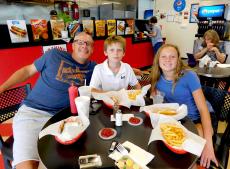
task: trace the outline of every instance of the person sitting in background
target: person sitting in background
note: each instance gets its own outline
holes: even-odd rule
[[[127,89],[128,85],[134,86],[136,89],[140,89],[141,87],[135,75],[133,70],[130,65],[121,61],[124,56],[125,56],[126,42],[124,38],[120,36],[109,36],[104,42],[104,54],[108,57],[103,63],[96,65],[90,82],[90,86],[92,87],[92,91],[99,92],[111,91],[115,91],[119,90],[123,88]]]
[[[88,60],[93,51],[93,40],[91,36],[83,32],[75,36],[72,46],[73,51],[72,55],[64,51],[61,51],[57,49],[52,49],[43,54],[43,56],[35,60],[33,64],[25,66],[17,71],[5,82],[0,87],[0,93],[17,84],[25,81],[40,71],[40,76],[32,91],[29,94],[20,107],[13,120],[14,145],[13,146],[13,161],[12,165],[18,169],[38,169],[39,159],[37,148],[37,141],[39,133],[41,129],[48,119],[62,109],[69,106],[69,100],[68,89],[73,81],[78,86],[84,85],[85,79],[89,83],[96,63]]]
[[[224,48],[220,48],[219,43],[220,40],[219,37],[218,33],[214,30],[210,30],[206,31],[203,37],[204,39],[204,41],[198,52],[194,54],[195,59],[197,60],[205,56],[205,55],[209,56],[212,61],[219,61],[220,63],[224,63],[226,57]]]
[[[188,109],[188,116],[195,124],[197,129],[200,136],[205,138],[207,142],[202,152],[200,164],[201,166],[209,168],[211,160],[218,166],[218,163],[215,156],[213,147],[212,136],[213,133],[210,115],[203,92],[202,91],[200,82],[198,77],[195,72],[188,69],[183,63],[181,59],[179,50],[177,46],[169,44],[164,44],[159,50],[156,56],[155,55],[152,71],[152,86],[151,95],[154,96],[157,90],[165,93],[165,101],[167,102],[183,104],[187,105]]]
[[[147,25],[147,29],[149,32],[148,36],[151,38],[152,46],[153,46],[154,54],[156,54],[159,48],[162,46],[163,42],[162,36],[161,34],[161,30],[160,26],[157,25],[157,17],[153,16],[154,17],[151,17],[149,21],[149,25]]]

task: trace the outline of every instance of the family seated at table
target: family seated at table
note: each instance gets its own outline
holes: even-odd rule
[[[24,101],[13,120],[14,143],[13,152],[14,160],[12,164],[17,169],[27,168],[28,169],[37,168],[39,163],[39,158],[37,150],[37,139],[41,129],[48,119],[62,109],[69,106],[68,88],[73,81],[77,86],[83,86],[86,79],[86,85],[91,85],[95,90],[102,91],[119,90],[122,88],[126,88],[130,85],[135,86],[136,89],[140,89],[141,87],[135,76],[135,75],[129,64],[121,62],[125,52],[125,40],[119,36],[113,36],[105,40],[104,49],[104,54],[109,57],[102,63],[97,65],[89,59],[93,51],[93,39],[89,34],[82,32],[74,37],[74,40],[72,45],[73,51],[72,55],[66,52],[55,49],[49,51],[39,58],[32,64],[24,67],[15,72],[7,81],[0,86],[0,93],[13,86],[21,82],[25,81],[38,72],[40,72],[40,76],[32,91]],[[180,53],[177,47],[173,45],[167,44],[160,48],[154,60],[152,72],[152,87],[151,94],[154,95],[157,89],[165,93],[165,98],[167,102],[176,102],[180,104],[186,104],[188,107],[188,115],[196,124],[199,134],[207,140],[205,147],[201,156],[201,165],[205,167],[209,167],[211,161],[218,165],[213,149],[212,136],[212,128],[210,115],[208,110],[198,77],[195,73],[191,71],[182,63]]]

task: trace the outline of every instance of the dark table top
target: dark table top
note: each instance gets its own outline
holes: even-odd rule
[[[112,110],[103,105],[99,112],[95,115],[90,115],[90,124],[84,133],[78,141],[71,145],[62,145],[56,141],[54,137],[50,135],[45,136],[38,141],[38,150],[40,158],[44,165],[49,169],[72,169],[79,168],[78,163],[78,157],[82,155],[96,154],[100,155],[102,160],[102,164],[101,168],[115,168],[114,161],[108,157],[108,152],[111,142],[114,140],[121,142],[129,141],[135,144],[151,153],[155,156],[153,160],[147,165],[150,168],[182,168],[191,168],[196,161],[198,157],[189,153],[182,155],[178,155],[172,152],[168,149],[165,146],[161,141],[154,141],[148,146],[149,139],[152,129],[150,118],[143,112],[139,112],[139,107],[132,107],[129,109],[122,107],[121,109],[123,113],[132,113],[139,117],[143,118],[143,123],[139,126],[130,126],[127,122],[123,122],[123,125],[120,127],[116,127],[113,122],[110,121],[110,115],[112,114]],[[117,135],[114,139],[110,140],[102,140],[98,135],[99,130],[105,127],[111,127],[117,129]],[[54,116],[45,124],[44,128],[49,125],[56,122],[71,116],[70,109],[64,109]],[[181,121],[184,126],[192,132],[197,133],[195,126],[192,121],[186,118]]]
[[[206,67],[201,68],[198,66],[196,66],[195,68],[195,72],[196,71],[198,75],[207,77],[216,78],[225,78],[230,77],[230,68],[224,68],[216,67],[212,68]]]

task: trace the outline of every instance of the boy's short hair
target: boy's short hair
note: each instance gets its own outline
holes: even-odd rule
[[[124,52],[125,52],[126,48],[126,42],[125,38],[121,37],[123,36],[118,36],[114,35],[113,36],[109,36],[104,42],[104,51],[106,51],[108,46],[115,43],[120,43],[122,47]]]
[[[158,17],[154,16],[150,18],[149,22],[152,23],[157,23],[157,18]]]

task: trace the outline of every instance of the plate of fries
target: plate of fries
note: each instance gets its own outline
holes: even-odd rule
[[[162,115],[169,116],[177,120],[181,120],[182,119],[186,116],[188,112],[187,110],[187,106],[184,104],[180,105],[177,103],[162,103],[160,104],[155,104],[147,106],[141,107],[140,110],[145,112],[147,116],[150,116],[152,113]]]
[[[183,151],[182,145],[186,139],[186,134],[184,130],[178,125],[174,123],[161,123],[160,126],[161,133],[163,137],[164,140],[163,141],[167,148],[168,148],[173,152],[179,154],[184,154],[188,152],[184,150]]]

